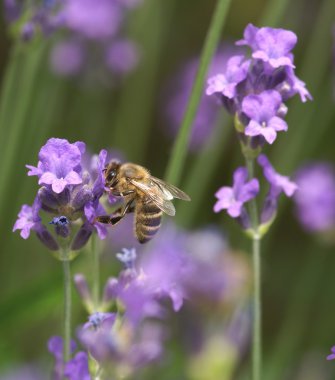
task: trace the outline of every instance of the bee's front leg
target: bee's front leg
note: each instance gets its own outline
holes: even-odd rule
[[[96,217],[96,221],[104,224],[108,224],[115,225],[122,220],[127,213],[130,213],[134,211],[134,208],[133,199],[127,203],[123,209],[121,207],[114,212],[111,216],[105,215],[100,216]]]

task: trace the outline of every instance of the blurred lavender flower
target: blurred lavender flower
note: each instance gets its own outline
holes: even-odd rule
[[[74,358],[67,363],[64,370],[64,376],[65,376],[70,380],[91,380],[91,377],[89,372],[88,361],[88,355],[84,352],[81,351],[76,354]]]
[[[58,336],[54,336],[49,339],[48,344],[48,351],[53,355],[55,359],[55,363],[52,376],[52,380],[62,380],[63,376],[63,346],[64,348],[63,339]],[[71,341],[71,353],[73,353],[76,349],[76,345],[74,341]]]
[[[248,202],[256,196],[259,191],[259,184],[258,180],[254,178],[247,182],[248,177],[248,173],[247,169],[243,167],[239,167],[234,173],[234,182],[233,187],[223,187],[218,190],[215,195],[218,200],[214,207],[214,212],[218,212],[226,208],[229,215],[234,218],[241,216],[244,203]]]
[[[100,199],[104,192],[104,182],[102,170],[107,158],[107,152],[102,150],[97,158],[98,170],[91,171],[91,165],[85,166],[90,161],[84,158],[85,146],[83,142],[70,143],[65,139],[50,138],[39,152],[39,160],[37,166],[27,165],[29,176],[38,176],[41,187],[32,207],[24,205],[14,226],[13,231],[20,229],[22,238],[28,238],[31,230],[35,231],[40,239],[49,249],[58,250],[60,245],[57,241],[61,238],[68,239],[68,244],[72,250],[80,250],[86,243],[95,229],[100,239],[105,239],[107,232],[106,227],[95,222],[95,217],[100,214],[104,214],[105,210],[100,203]],[[55,226],[55,238],[41,222],[40,210],[53,215],[49,223]],[[81,222],[81,228],[75,228]]]
[[[66,31],[61,39],[53,47],[50,57],[50,64],[53,71],[57,74],[67,76],[74,76],[83,74],[87,77],[96,79],[96,73],[106,82],[107,75],[112,73],[111,82],[115,81],[135,68],[139,60],[139,50],[134,42],[127,40],[123,31],[128,13],[141,3],[136,0],[129,0],[125,1],[115,0],[65,0],[42,1],[34,0],[26,4],[15,0],[5,0],[4,7],[7,21],[15,25],[14,31],[18,24],[20,37],[25,41],[29,41],[41,33],[46,36],[60,29]]]
[[[327,360],[334,360],[335,358],[335,347],[334,345],[331,349],[332,354],[331,352],[331,354],[327,356]]]
[[[261,214],[261,223],[264,224],[271,221],[275,215],[277,210],[279,196],[283,191],[287,197],[291,197],[297,190],[298,186],[287,177],[281,175],[276,172],[266,156],[262,153],[258,158],[259,165],[263,168],[263,172],[264,176],[270,185],[269,193],[266,196]]]
[[[130,376],[150,363],[158,359],[162,352],[162,339],[163,341],[162,327],[153,322],[144,322],[140,325],[135,326],[129,323],[125,317],[114,318],[108,317],[95,327],[85,324],[78,332],[78,337],[83,345],[103,369],[105,374],[111,375],[112,374],[118,378]]]
[[[295,76],[292,50],[297,42],[297,37],[293,32],[282,29],[276,29],[267,27],[258,28],[249,23],[244,32],[244,38],[235,44],[240,45],[246,45],[251,48],[252,54],[250,60],[241,55],[233,56],[217,75],[208,80],[207,95],[215,95],[221,102],[228,112],[237,116],[241,125],[238,129],[241,142],[250,148],[255,149],[260,146],[266,141],[272,145],[278,131],[287,130],[287,125],[283,119],[287,111],[284,101],[298,93],[303,102],[312,99],[303,82]],[[251,141],[246,140],[244,136],[251,136]]]
[[[0,380],[45,380],[46,376],[46,374],[41,371],[36,364],[36,367],[35,365],[27,364],[28,365],[23,365],[19,367],[16,367],[10,370],[6,371],[6,373],[1,375],[0,376]]]
[[[58,43],[53,49],[51,53],[50,61],[52,70],[56,73],[60,75],[68,76],[77,74],[82,70],[84,63],[85,57],[85,53],[81,43],[79,41],[71,40]]]
[[[181,124],[195,77],[199,61],[198,59],[193,59],[186,63],[173,79],[167,89],[167,102],[165,112],[169,123],[167,131],[170,136],[175,136],[178,131]],[[218,108],[215,101],[203,95],[201,99],[195,119],[193,124],[190,141],[190,148],[196,150],[204,144],[208,139],[213,131],[218,114]],[[221,69],[226,63],[232,53],[240,52],[240,50],[231,46],[226,46],[221,48],[213,58],[208,71],[208,77],[212,77],[219,73]],[[228,76],[227,80],[231,80],[241,74],[234,72],[236,68],[232,68],[232,72]]]
[[[335,170],[329,163],[321,162],[316,162],[300,168],[295,176],[295,180],[298,186],[298,189],[294,196],[294,200],[296,204],[296,209],[299,220],[305,229],[312,232],[325,232],[335,227]]]

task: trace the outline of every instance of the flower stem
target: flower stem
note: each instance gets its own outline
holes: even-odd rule
[[[252,244],[253,250],[253,270],[254,274],[253,297],[253,308],[254,312],[253,317],[253,330],[252,353],[252,376],[253,380],[261,380],[261,365],[262,361],[261,356],[261,269],[260,246],[260,238],[254,235]]]
[[[253,324],[252,347],[252,380],[261,380],[261,367],[262,363],[261,352],[261,279],[261,268],[260,245],[260,237],[258,229],[258,212],[256,199],[251,200],[249,209],[252,227],[252,245],[253,267]],[[250,179],[254,177],[254,159],[248,159],[247,157],[246,162]]]
[[[64,364],[70,360],[71,352],[70,346],[71,344],[71,280],[70,261],[68,257],[68,250],[65,254],[63,262],[64,282],[64,356],[63,361],[64,359]]]
[[[97,311],[99,303],[100,289],[100,262],[99,251],[97,246],[98,242],[94,233],[91,238],[92,240],[92,245],[93,267],[93,284],[92,284],[93,302],[95,311]]]
[[[169,182],[176,184],[179,182],[185,161],[187,152],[187,146],[192,125],[203,91],[203,86],[206,74],[213,55],[218,44],[220,36],[228,10],[230,2],[230,0],[218,0],[211,21],[201,55],[199,66],[188,104],[186,110],[180,130],[172,150],[171,159],[169,162],[165,178]]]

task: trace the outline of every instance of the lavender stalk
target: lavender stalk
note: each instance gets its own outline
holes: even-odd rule
[[[71,356],[71,346],[70,348],[71,340],[71,272],[70,267],[69,250],[64,248],[63,255],[63,262],[64,284],[64,342],[64,356],[63,358],[64,364],[70,360]]]
[[[260,242],[261,238],[259,232],[259,221],[257,203],[255,198],[250,201],[249,208],[252,230],[252,251],[253,273],[253,316],[252,339],[252,378],[255,380],[260,380],[261,378],[262,355],[261,322],[261,310],[262,306],[261,299],[261,271]],[[250,180],[254,177],[254,159],[245,158]]]

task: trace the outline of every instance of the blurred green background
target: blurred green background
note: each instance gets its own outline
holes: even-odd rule
[[[156,177],[164,177],[173,142],[164,132],[166,125],[163,91],[167,82],[186,60],[199,55],[215,4],[214,0],[144,0],[143,5],[129,15],[129,35],[141,45],[142,57],[139,67],[116,88],[61,78],[50,73],[48,51],[58,38],[57,34],[25,45],[12,41],[1,16],[0,50],[1,58],[0,140],[1,170],[0,183],[1,279],[0,324],[1,328],[0,351],[0,370],[19,362],[27,362],[46,357],[45,343],[50,335],[58,332],[61,327],[60,317],[62,310],[62,278],[61,267],[34,236],[25,241],[11,231],[22,203],[32,203],[37,188],[36,181],[26,176],[25,164],[36,164],[39,149],[49,137],[62,137],[71,141],[84,140],[92,153],[104,148],[120,149],[127,159],[147,166]],[[317,371],[320,366],[325,379],[335,378],[335,365],[325,360],[331,346],[335,344],[334,247],[303,231],[295,218],[291,204],[283,200],[278,218],[263,243],[263,292],[264,380],[298,379],[299,368],[308,363]],[[305,162],[316,159],[334,162],[335,114],[332,71],[334,65],[332,31],[335,20],[335,0],[297,0],[293,3],[286,0],[255,1],[235,0],[231,4],[222,35],[222,41],[240,39],[246,25],[251,22],[258,26],[273,26],[293,30],[299,38],[295,51],[297,74],[306,84],[314,100],[303,105],[298,98],[288,102],[288,132],[279,136],[273,147],[267,147],[266,151],[276,169],[287,176]],[[200,151],[189,153],[179,186],[193,198],[192,206],[178,204],[176,220],[181,226],[191,229],[212,223],[221,226],[232,248],[248,250],[249,242],[241,234],[238,226],[224,214],[213,214],[214,192],[224,184],[230,184],[233,170],[243,162],[229,116],[225,115],[226,121],[217,132],[220,138]],[[79,257],[74,263],[74,272],[84,264]],[[303,379],[322,379],[311,371]],[[79,319],[83,314],[78,306]]]

